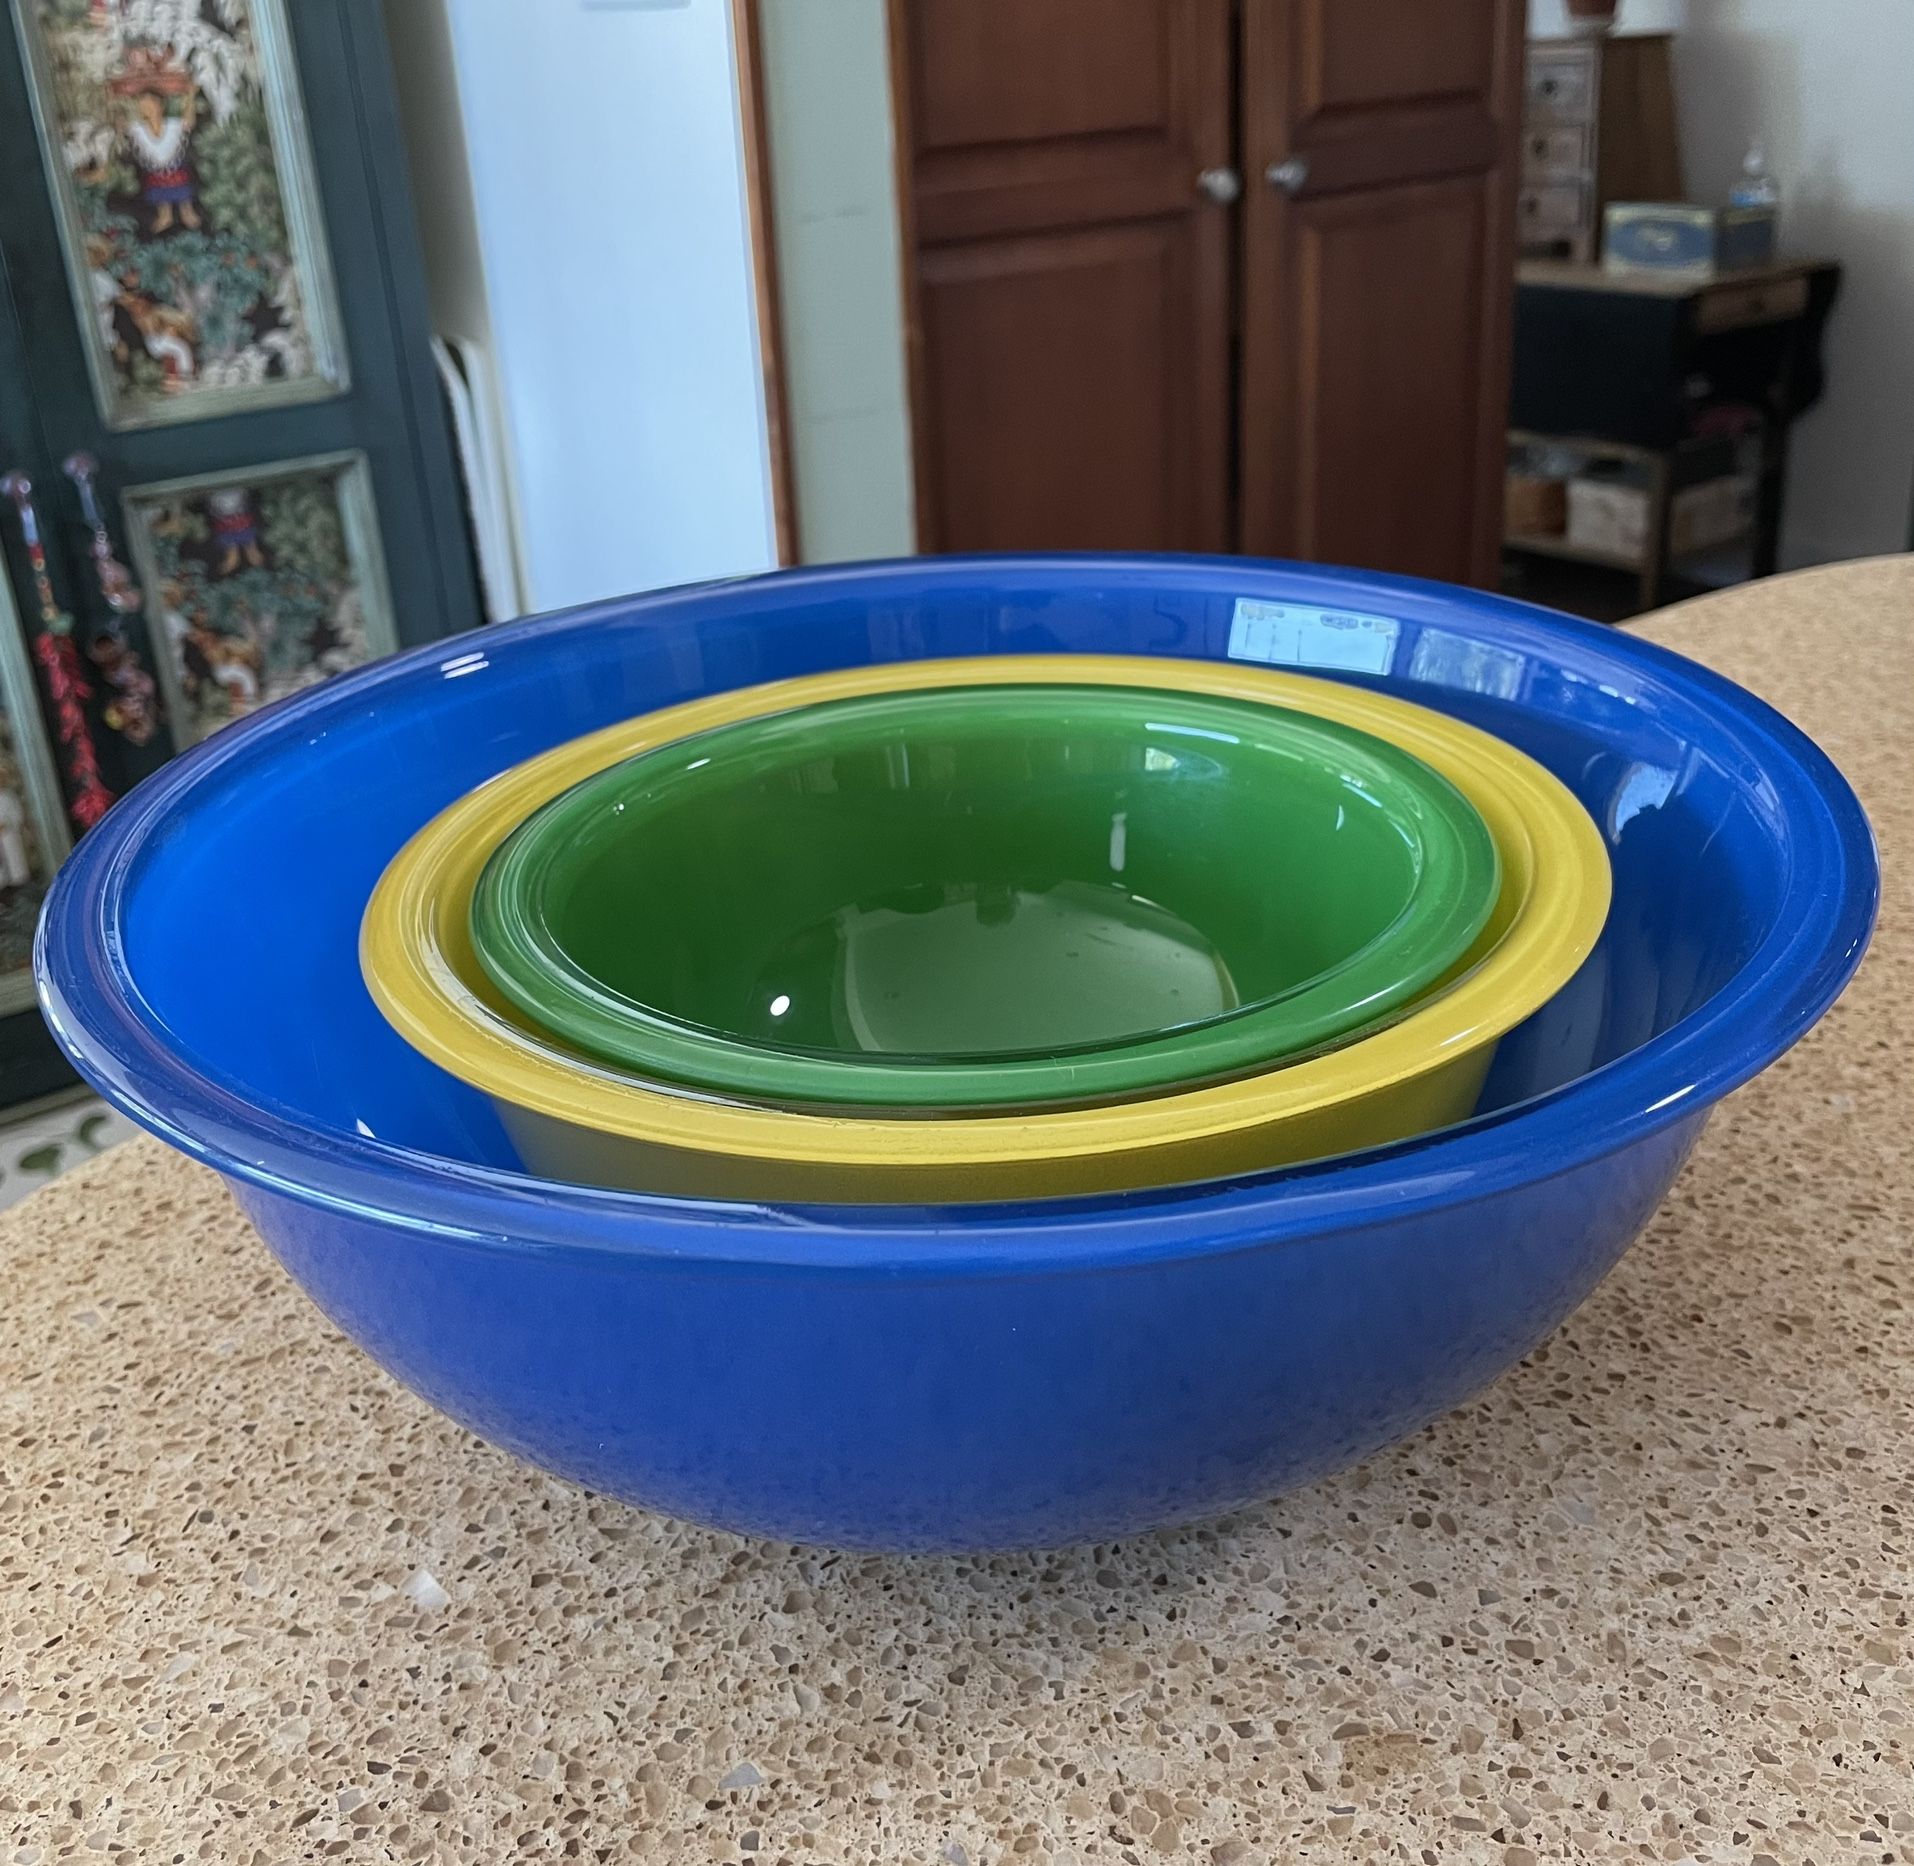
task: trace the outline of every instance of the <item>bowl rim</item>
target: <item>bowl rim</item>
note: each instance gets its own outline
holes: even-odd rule
[[[1403,699],[1286,671],[1177,657],[1008,654],[869,665],[746,687],[638,715],[564,743],[553,757],[522,762],[455,800],[408,840],[372,890],[361,926],[361,975],[390,1024],[435,1064],[499,1101],[577,1128],[672,1150],[709,1173],[730,1159],[816,1177],[883,1169],[894,1179],[907,1172],[932,1200],[938,1182],[980,1201],[986,1177],[1003,1196],[1063,1196],[1051,1188],[1071,1173],[1138,1184],[1138,1161],[1219,1154],[1251,1133],[1288,1133],[1425,1081],[1496,1041],[1566,984],[1597,942],[1610,906],[1611,874],[1598,829],[1571,790],[1521,750],[1469,723]],[[469,947],[469,900],[490,851],[530,807],[633,745],[670,742],[707,717],[755,716],[836,691],[922,690],[923,680],[1013,685],[1064,682],[1076,668],[1084,681],[1129,686],[1147,669],[1166,687],[1253,692],[1271,702],[1364,721],[1448,772],[1490,821],[1512,868],[1472,967],[1401,1017],[1339,1048],[1218,1082],[1172,1086],[1150,1096],[1078,1107],[913,1115],[783,1108],[687,1094],[587,1064],[512,1018],[501,1018]],[[1530,855],[1518,872],[1503,817],[1515,824]],[[1561,863],[1558,886],[1538,885],[1544,859]]]
[[[924,1113],[1038,1111],[1049,1104],[1149,1094],[1274,1067],[1408,1011],[1457,969],[1492,917],[1502,889],[1501,859],[1492,833],[1466,795],[1422,758],[1382,736],[1294,708],[1187,690],[1106,685],[972,685],[953,681],[756,714],[644,751],[583,778],[522,819],[492,851],[472,896],[470,947],[492,983],[526,1018],[590,1060],[705,1092],[830,1109],[886,1101]],[[1065,714],[1118,725],[1127,744],[1156,726],[1214,728],[1276,753],[1277,777],[1346,798],[1353,789],[1375,797],[1406,886],[1390,897],[1389,917],[1327,963],[1280,989],[1208,1016],[1059,1048],[932,1054],[789,1046],[652,1007],[599,978],[573,951],[544,894],[551,875],[575,857],[581,827],[641,789],[641,812],[656,788],[703,785],[689,774],[725,751],[770,763],[833,755],[830,714],[857,735],[915,729],[991,732],[1015,722],[1027,735],[1052,727]],[[642,843],[613,859],[644,863]]]
[[[1286,1246],[1328,1232],[1414,1218],[1548,1181],[1697,1117],[1791,1046],[1832,1004],[1862,958],[1878,907],[1879,871],[1873,836],[1857,796],[1827,754],[1777,710],[1715,671],[1655,642],[1519,602],[1413,578],[1217,556],[1058,554],[899,559],[718,580],[496,625],[482,639],[494,646],[694,610],[729,612],[768,588],[784,596],[924,592],[995,577],[1065,593],[1094,579],[1102,589],[1147,591],[1172,578],[1188,589],[1375,610],[1439,628],[1465,614],[1476,640],[1573,664],[1590,680],[1629,669],[1676,692],[1753,756],[1789,829],[1784,881],[1769,935],[1706,1005],[1633,1050],[1563,1086],[1449,1129],[1356,1156],[1165,1190],[961,1207],[737,1204],[561,1184],[338,1131],[312,1133],[296,1109],[264,1108],[175,1056],[124,964],[119,905],[131,869],[181,797],[288,736],[303,736],[407,683],[470,664],[472,636],[426,644],[278,701],[174,758],[113,809],[55,875],[35,937],[34,970],[47,1023],[84,1078],[140,1126],[239,1185],[321,1213],[488,1254],[659,1260],[684,1269],[744,1264],[800,1272],[883,1271],[903,1279],[1074,1272]]]

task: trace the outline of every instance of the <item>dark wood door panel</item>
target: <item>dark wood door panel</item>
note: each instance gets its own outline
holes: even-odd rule
[[[1513,0],[1250,0],[1244,16],[1244,160],[1252,177],[1291,157],[1307,160],[1311,193],[1390,185],[1429,175],[1485,168],[1504,159],[1511,125],[1519,114],[1510,49],[1523,30]]]
[[[925,247],[1015,231],[1065,229],[1089,223],[1192,213],[1201,207],[1196,178],[1203,164],[1187,159],[1166,160],[1160,145],[1131,143],[1121,148],[1102,147],[1088,152],[1081,145],[1063,144],[1026,160],[974,165],[960,176],[932,167],[921,173],[914,206],[917,238]]]
[[[1483,170],[1497,161],[1507,139],[1504,129],[1494,117],[1473,101],[1461,101],[1393,110],[1378,118],[1329,114],[1312,120],[1309,128],[1275,145],[1309,162],[1308,191],[1313,195],[1353,189],[1385,187],[1436,174],[1456,174]]]
[[[1514,0],[892,0],[921,548],[1246,548],[1483,581],[1497,554],[1523,15]],[[1264,180],[1265,171],[1296,157],[1305,173],[1294,195]],[[1227,171],[1238,167],[1247,191],[1231,205]]]
[[[918,416],[932,425],[919,439],[921,510],[931,529],[922,549],[1212,549],[1225,543],[1223,440],[1211,421],[1225,394],[1222,353],[1193,351],[1209,263],[1187,215],[1073,233],[970,244],[925,252],[920,273],[924,390]]]
[[[1221,0],[890,0],[920,548],[1223,548],[1233,539],[1229,467],[1232,208],[1203,192],[1198,176],[1232,160],[1232,9]]]
[[[1303,0],[1297,11],[1299,115],[1366,109],[1462,95],[1486,95],[1494,83],[1496,0],[1426,0],[1406,8],[1400,0]]]
[[[1168,128],[1172,103],[1168,15],[1158,0],[909,0],[914,18],[912,71],[919,150],[925,153],[983,145]]]
[[[1229,160],[1229,18],[1209,0],[893,0],[896,80],[906,107],[900,140],[908,143],[917,237],[928,244],[1007,231],[1167,213],[1197,202],[1197,175]]]
[[[1295,208],[1294,265],[1287,279],[1267,282],[1282,295],[1289,342],[1288,433],[1276,439],[1275,457],[1293,456],[1287,534],[1268,543],[1278,553],[1460,580],[1470,577],[1477,485],[1476,416],[1482,384],[1477,342],[1487,200],[1480,178],[1462,178],[1311,201]]]
[[[1242,65],[1244,163],[1253,179],[1243,227],[1242,548],[1467,581],[1492,581],[1498,557],[1523,13],[1516,0],[1244,0]],[[1260,183],[1266,169],[1287,162],[1302,171],[1294,192]]]

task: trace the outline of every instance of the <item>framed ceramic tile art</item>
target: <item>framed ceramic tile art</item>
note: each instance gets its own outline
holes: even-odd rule
[[[12,0],[88,368],[103,419],[114,429],[192,420],[335,395],[347,379],[283,0]]]
[[[0,1015],[23,1010],[35,1002],[30,956],[41,903],[69,843],[65,811],[53,759],[45,736],[23,630],[4,576],[0,578]]]
[[[272,700],[392,651],[397,643],[367,464],[363,454],[345,453],[132,487],[122,497],[128,540],[145,590],[153,651],[177,743],[181,748]]]

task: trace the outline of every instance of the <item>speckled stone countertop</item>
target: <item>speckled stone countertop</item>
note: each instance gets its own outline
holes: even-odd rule
[[[607,1860],[956,1866],[1307,1860],[1839,1862],[1914,1858],[1914,1025],[1908,848],[1914,820],[1914,558],[1784,578],[1670,612],[1651,631],[1766,693],[1828,746],[1863,791],[1888,861],[1881,934],[1858,982],[1816,1036],[1724,1108],[1644,1241],[1554,1339],[1469,1407],[1337,1480],[1205,1527],[1112,1547],[992,1561],[843,1558],[743,1542],[598,1502],[475,1441],[387,1379],[327,1326],[275,1266],[213,1178],[141,1140],[35,1195],[0,1230],[0,1863]]]

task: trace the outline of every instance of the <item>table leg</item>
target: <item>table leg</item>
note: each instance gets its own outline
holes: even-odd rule
[[[1788,424],[1770,417],[1763,425],[1761,465],[1757,483],[1750,568],[1752,578],[1772,576],[1777,568],[1779,537],[1784,507],[1788,449]]]
[[[1641,568],[1639,599],[1641,612],[1645,613],[1659,607],[1665,582],[1670,528],[1672,465],[1667,452],[1655,455],[1650,467],[1648,518]]]

